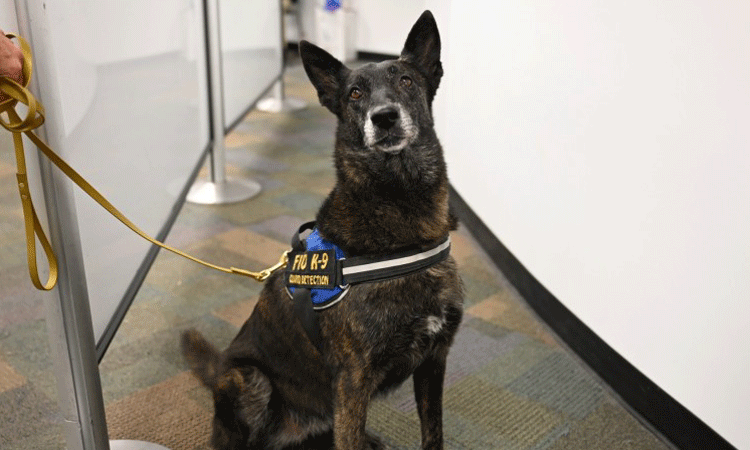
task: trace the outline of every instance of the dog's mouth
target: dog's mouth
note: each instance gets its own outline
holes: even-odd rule
[[[383,137],[378,140],[374,143],[373,147],[378,149],[387,153],[397,153],[403,150],[407,146],[408,142],[408,137],[400,134],[394,134],[388,133]]]

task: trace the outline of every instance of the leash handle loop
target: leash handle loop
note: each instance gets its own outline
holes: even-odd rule
[[[0,103],[0,113],[6,112],[8,116],[7,122],[0,115],[0,125],[12,133],[16,151],[17,175],[17,184],[22,205],[27,248],[27,260],[30,278],[34,286],[40,290],[51,290],[56,284],[58,277],[58,265],[56,256],[35,211],[29,188],[23,144],[22,133],[29,133],[44,123],[44,109],[30,93],[26,88],[31,78],[32,72],[32,61],[30,47],[25,40],[12,34],[5,34],[10,39],[16,38],[20,45],[23,56],[22,74],[23,78],[23,85],[7,77],[0,77],[0,90],[8,97]],[[46,282],[42,282],[40,278],[36,255],[36,240],[37,236],[48,261],[48,276]],[[26,117],[22,120],[14,108],[19,101],[27,106]]]
[[[9,38],[16,38],[20,44],[24,59],[23,70],[23,85],[7,77],[0,77],[0,91],[9,97],[0,103],[0,114],[5,113],[9,116],[7,121],[0,116],[0,125],[8,130],[13,134],[17,166],[17,181],[23,208],[27,246],[27,255],[30,277],[34,286],[41,290],[50,290],[55,286],[58,276],[58,262],[53,250],[37,216],[29,191],[22,134],[25,134],[49,160],[83,191],[113,216],[138,235],[151,243],[192,261],[221,272],[246,276],[262,282],[274,272],[286,266],[288,260],[286,251],[277,264],[260,272],[253,272],[232,267],[226,268],[207,262],[160,242],[143,231],[126,217],[76,171],[61,158],[40,138],[32,131],[44,123],[44,107],[27,89],[32,73],[32,57],[29,45],[24,39],[13,34],[5,34]],[[40,280],[36,256],[36,237],[38,237],[48,261],[49,269],[48,279],[44,284]],[[14,108],[19,103],[27,105],[26,117],[22,119]]]

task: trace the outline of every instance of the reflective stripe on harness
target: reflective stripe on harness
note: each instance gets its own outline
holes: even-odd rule
[[[446,236],[443,240],[432,246],[424,249],[401,253],[387,257],[374,258],[366,257],[357,257],[343,260],[342,275],[346,284],[350,284],[369,281],[373,281],[403,276],[412,273],[425,269],[444,260],[450,252],[450,236]]]

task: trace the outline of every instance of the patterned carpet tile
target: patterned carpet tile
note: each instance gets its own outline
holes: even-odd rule
[[[0,393],[6,392],[23,386],[28,382],[25,377],[19,373],[0,356]]]
[[[190,398],[193,391],[204,391],[197,380],[187,372],[182,372],[166,380],[152,385],[127,397],[110,403],[107,408],[107,417],[108,429],[111,439],[124,439],[137,440],[159,444],[171,449],[189,449],[193,450],[209,448],[210,430],[212,411],[205,408],[205,402],[200,403]],[[183,433],[166,433],[163,431],[175,429],[183,430]]]
[[[656,436],[644,431],[642,425],[622,408],[611,402],[605,402],[580,422],[576,422],[569,433],[550,445],[549,450],[607,449],[612,450],[642,450],[663,449],[668,448]]]
[[[375,401],[371,405],[368,411],[368,423],[369,429],[394,449],[401,448],[418,448],[421,434],[419,422],[416,411],[409,414],[404,413],[394,408],[387,403],[382,401]]]
[[[525,305],[520,304],[512,298],[512,294],[504,290],[503,289],[468,308],[466,312],[473,316],[508,329],[517,331],[551,345],[555,344],[553,336],[546,330],[532,314]]]
[[[290,249],[289,244],[259,234],[247,228],[236,228],[215,236],[221,248],[227,251],[239,253],[251,260],[259,262],[265,267],[276,264],[279,260],[281,254]],[[253,268],[248,269],[256,271],[261,268],[257,266]]]
[[[272,218],[279,215],[286,214],[293,214],[294,210],[266,198],[262,195],[254,201],[253,208],[249,208],[245,205],[238,203],[216,207],[216,214],[234,225],[247,225]]]
[[[305,221],[297,217],[286,215],[281,215],[252,225],[247,228],[257,233],[288,245],[290,244],[292,235],[297,231],[299,227]],[[313,221],[313,218],[308,219]]]
[[[603,399],[603,392],[600,386],[594,382],[592,378],[578,366],[572,358],[562,352],[555,352],[534,366],[507,385],[507,389],[516,394],[544,404],[568,416],[578,420],[585,417],[598,406]]]
[[[18,265],[0,269],[0,286],[2,286],[2,298],[0,302],[0,330],[13,325],[43,319],[45,313],[43,301],[44,294],[37,292],[30,292],[28,287],[29,281],[29,274],[27,266]],[[17,255],[14,262],[25,261],[26,255]]]
[[[486,383],[499,387],[505,387],[525,374],[531,373],[532,368],[536,367],[542,361],[556,352],[556,349],[540,343],[532,339],[525,339],[502,357],[494,359],[473,374]]]
[[[209,313],[204,316],[194,317],[178,326],[156,331],[149,337],[137,339],[128,339],[118,336],[117,342],[112,343],[100,365],[100,371],[106,404],[125,398],[166,380],[186,370],[185,363],[179,351],[180,330],[194,327],[199,329],[214,343],[228,343],[238,330],[226,322],[215,317]]]
[[[56,400],[51,400],[31,384],[27,384],[22,386],[0,393],[0,413],[3,417],[0,421],[0,448],[5,449],[34,450],[45,450],[63,448],[62,428],[58,414]]]
[[[445,416],[447,417],[446,432],[458,440],[465,441],[471,448],[534,448],[535,444],[544,439],[563,422],[563,416],[541,403],[519,396],[508,390],[489,384],[474,376],[468,376],[445,392]],[[506,446],[496,447],[498,442],[506,442]]]
[[[57,399],[56,379],[51,369],[50,345],[44,320],[35,320],[33,321],[16,323],[0,330],[0,354],[7,365],[11,366],[16,373],[24,377],[29,385],[33,385],[34,391],[53,401]],[[0,400],[0,410],[13,408],[12,404],[5,404]],[[2,426],[2,421],[0,421],[0,431]]]
[[[239,330],[250,315],[258,301],[258,297],[255,297],[244,300],[238,301],[212,312],[214,316],[226,322]]]

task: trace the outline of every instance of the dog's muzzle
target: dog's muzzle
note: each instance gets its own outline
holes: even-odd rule
[[[388,104],[371,109],[364,126],[365,142],[368,147],[375,148],[390,153],[398,153],[411,143],[416,135],[416,130],[410,117],[399,104]]]

